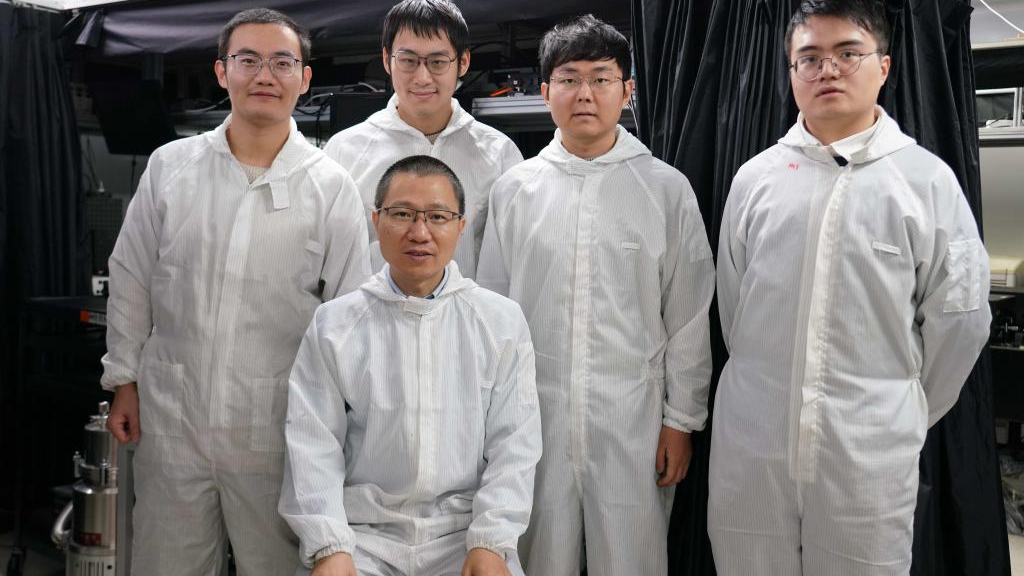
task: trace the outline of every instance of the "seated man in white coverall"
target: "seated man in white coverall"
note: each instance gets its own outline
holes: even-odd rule
[[[592,576],[664,576],[667,570],[667,524],[675,486],[686,474],[691,455],[689,433],[704,427],[711,365],[708,312],[714,286],[712,255],[694,193],[684,175],[661,161],[617,123],[631,92],[629,45],[621,33],[590,15],[553,28],[541,41],[542,92],[558,130],[540,155],[512,168],[494,185],[478,276],[481,285],[510,296],[524,308],[537,352],[537,386],[541,405],[545,451],[538,468],[533,517],[521,547],[527,572],[533,576],[577,576],[580,571],[584,538],[588,573]]]
[[[541,453],[540,415],[536,399],[534,356],[528,327],[519,306],[461,276],[458,266],[451,259],[463,228],[464,192],[458,179],[443,162],[425,155],[403,159],[386,171],[378,187],[373,218],[387,266],[358,290],[320,307],[306,333],[290,378],[287,433],[288,462],[279,510],[301,539],[301,558],[315,576],[493,576],[522,575],[516,545],[530,517],[535,467]]]
[[[989,333],[987,260],[974,217],[950,168],[914,142],[875,102],[891,68],[884,3],[859,0],[805,0],[791,20],[786,40],[792,90],[800,112],[797,122],[777,144],[746,163],[735,177],[723,217],[718,258],[719,302],[723,332],[731,356],[721,377],[714,414],[710,477],[709,530],[718,574],[725,576],[907,575],[910,570],[913,520],[917,496],[919,455],[928,429],[952,407]]]
[[[489,192],[495,180],[507,169],[523,160],[521,153],[512,141],[501,132],[477,121],[452,98],[460,80],[468,72],[470,60],[468,27],[458,7],[448,0],[404,0],[391,8],[384,20],[382,50],[383,65],[390,77],[395,93],[384,109],[372,115],[365,121],[333,136],[323,151],[350,172],[360,191],[368,217],[373,212],[376,187],[384,171],[396,161],[411,155],[428,155],[444,161],[460,179],[466,194],[466,238],[459,242],[454,258],[466,278],[475,278],[476,264],[484,229]],[[375,245],[376,231],[371,225],[370,232],[372,262],[375,272],[383,265]]]
[[[134,463],[136,497],[131,572],[137,576],[207,576],[221,573],[229,539],[240,576],[291,574],[297,567],[297,539],[277,513],[275,505],[282,481],[287,378],[302,335],[319,303],[361,285],[370,272],[365,226],[355,185],[345,172],[300,134],[290,116],[299,96],[310,83],[309,36],[290,19],[273,10],[253,9],[239,13],[222,30],[214,72],[231,99],[231,114],[217,130],[164,145],[153,153],[132,200],[112,256],[107,341],[102,386],[116,391],[108,426],[119,441],[139,441]]]

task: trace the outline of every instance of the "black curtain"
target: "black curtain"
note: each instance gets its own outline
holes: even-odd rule
[[[17,357],[16,339],[20,312],[27,297],[81,295],[87,290],[88,258],[84,221],[84,197],[81,182],[80,145],[70,86],[58,38],[65,16],[0,2],[0,450],[13,455],[13,395]],[[11,474],[5,474],[0,482],[9,482]],[[11,495],[9,485],[0,493]],[[0,508],[12,508],[5,500]]]
[[[784,29],[799,0],[632,0],[633,29],[638,88],[638,132],[656,156],[680,169],[694,185],[713,248],[717,248],[721,216],[733,175],[745,161],[774,144],[796,120],[796,109],[791,97],[783,43]],[[921,479],[915,525],[913,575],[1010,575],[1009,557],[994,434],[990,367],[987,350],[978,362],[953,410],[930,431],[921,457]],[[969,30],[970,4],[963,0],[887,0],[886,6],[893,29],[891,74],[879,101],[910,135],[952,167],[976,216],[980,219],[981,197],[974,96],[974,77]],[[707,430],[694,436],[694,457],[687,479],[678,487],[668,541],[671,576],[715,574],[706,528],[710,423]],[[714,383],[727,356],[713,317]]]

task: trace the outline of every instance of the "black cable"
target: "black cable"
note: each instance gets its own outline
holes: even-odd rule
[[[136,168],[136,156],[132,155],[131,167],[129,185],[129,191],[130,195],[134,196],[135,191],[134,180],[134,176]]]
[[[194,114],[211,111],[217,108],[229,100],[230,96],[227,96],[222,99],[216,103],[214,103],[204,107],[191,109],[181,111],[185,114]]]
[[[464,81],[456,92],[461,92],[465,90],[469,86],[476,82],[484,74],[491,71],[485,70],[480,71],[468,81]]]
[[[324,104],[330,104],[334,96],[333,92],[325,99],[325,103],[318,107],[315,122],[315,140],[317,148],[321,146],[321,114],[325,108]]]

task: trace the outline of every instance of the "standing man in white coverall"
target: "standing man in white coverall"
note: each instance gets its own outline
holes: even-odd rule
[[[534,355],[525,319],[518,305],[463,278],[452,258],[464,225],[465,194],[457,177],[442,161],[426,156],[414,156],[399,161],[385,172],[377,189],[373,219],[387,266],[358,290],[320,307],[307,331],[290,378],[287,433],[288,463],[279,511],[302,539],[301,557],[314,576],[504,576],[522,574],[516,548],[530,515],[535,467],[541,452],[540,418],[535,385]]]
[[[704,428],[711,364],[708,311],[714,288],[712,255],[694,193],[684,175],[662,162],[617,123],[633,89],[628,42],[616,29],[589,15],[552,28],[541,41],[542,93],[558,128],[551,143],[536,157],[516,166],[499,179],[493,190],[478,278],[482,285],[509,296],[523,307],[537,352],[537,383],[543,422],[544,454],[538,467],[533,516],[521,549],[528,575],[537,576],[577,576],[583,563],[581,555],[585,540],[587,571],[592,576],[664,576],[667,569],[667,521],[676,484],[685,476],[691,455],[690,432]]]
[[[384,109],[372,115],[364,122],[336,134],[323,150],[350,172],[360,190],[368,218],[373,211],[376,186],[385,170],[398,160],[411,155],[428,155],[442,160],[456,173],[466,191],[466,239],[458,244],[454,258],[465,277],[474,279],[486,216],[489,192],[495,180],[510,167],[522,161],[523,157],[513,142],[501,132],[475,120],[452,96],[468,70],[470,61],[468,26],[456,5],[448,0],[404,0],[390,9],[384,21],[382,55],[384,66],[390,77],[395,93]],[[369,227],[373,270],[379,270],[383,264],[375,244],[376,232],[373,226]]]
[[[875,102],[890,69],[887,24],[882,3],[860,0],[807,0],[793,16],[785,39],[792,89],[800,113],[797,123],[777,144],[745,164],[735,177],[723,217],[718,260],[719,302],[723,332],[730,354],[716,397],[710,471],[709,531],[718,573],[723,576],[907,575],[910,568],[919,456],[928,429],[952,407],[989,333],[987,260],[972,213],[949,166],[911,140]]]
[[[206,576],[220,573],[229,540],[240,576],[290,575],[298,565],[296,539],[275,509],[282,479],[287,378],[304,330],[318,304],[357,287],[369,274],[366,232],[357,192],[351,178],[298,132],[290,114],[311,80],[309,35],[285,15],[264,8],[239,12],[221,31],[214,72],[231,99],[231,115],[215,131],[167,144],[154,152],[131,204],[110,261],[111,277],[103,387],[116,393],[108,426],[119,441],[136,441],[134,531],[131,571],[135,576]]]

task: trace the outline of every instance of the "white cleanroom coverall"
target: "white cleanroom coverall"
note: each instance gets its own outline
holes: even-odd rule
[[[387,281],[388,266],[354,292],[320,307],[304,337],[290,378],[287,432],[288,455],[280,512],[301,539],[301,558],[306,565],[328,554],[342,552],[352,554],[360,576],[458,576],[469,550],[482,547],[504,556],[513,574],[522,574],[515,546],[530,517],[535,467],[541,453],[540,415],[536,399],[534,355],[526,322],[518,305],[463,278],[454,262],[448,265],[449,280],[435,299],[407,298],[395,292]]]
[[[723,219],[718,260],[718,296],[723,332],[731,356],[722,375],[716,397],[710,469],[709,531],[719,575],[906,575],[909,570],[920,451],[928,428],[952,407],[989,334],[987,260],[972,213],[950,168],[901,132],[897,124],[878,107],[879,117],[873,128],[825,147],[804,129],[803,116],[780,142],[744,165],[735,176]]]
[[[495,180],[509,168],[523,160],[520,151],[505,134],[476,120],[460,106],[457,100],[452,99],[452,115],[447,126],[433,143],[422,133],[402,120],[397,111],[398,99],[393,95],[386,108],[373,114],[365,121],[333,136],[323,150],[349,172],[355,181],[363,200],[368,224],[373,211],[376,188],[384,172],[397,161],[413,155],[427,155],[441,160],[451,168],[465,189],[466,235],[457,247],[454,257],[465,277],[474,278],[485,223],[489,192]],[[369,224],[373,270],[379,270],[383,265],[373,226]]]
[[[533,514],[521,550],[528,573],[537,576],[578,576],[585,530],[587,572],[592,576],[663,576],[667,569],[666,537],[668,512],[675,487],[658,489],[655,453],[663,424],[686,433],[704,428],[711,364],[708,311],[714,288],[712,256],[695,196],[685,176],[652,156],[640,142],[620,127],[615,145],[608,153],[587,162],[564,149],[559,131],[539,156],[516,166],[499,179],[493,190],[478,276],[481,285],[506,294],[523,306],[537,354],[537,383],[543,422],[544,454],[538,467]]]
[[[359,286],[369,273],[365,224],[355,186],[345,172],[302,137],[292,122],[291,134],[267,172],[251,183],[230,150],[225,134],[231,118],[213,132],[169,143],[154,152],[131,203],[110,261],[107,346],[102,383],[106,389],[137,381],[142,437],[134,460],[136,501],[134,512],[133,575],[215,575],[222,564],[229,536],[241,576],[291,574],[297,565],[295,537],[275,512],[283,471],[284,429],[288,375],[304,330],[319,303]]]

